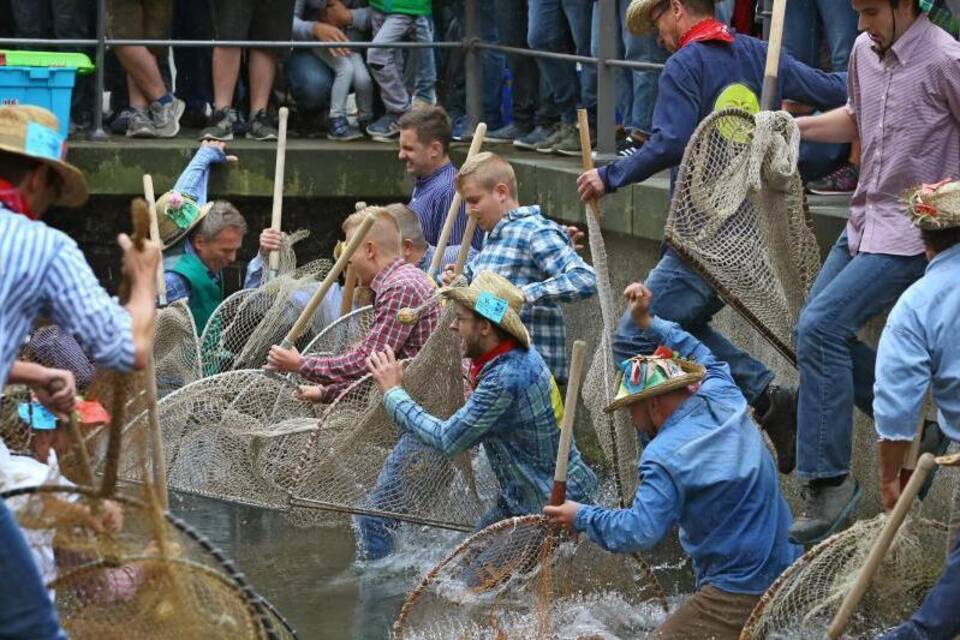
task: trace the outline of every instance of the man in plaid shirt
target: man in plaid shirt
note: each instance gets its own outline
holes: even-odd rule
[[[522,291],[525,303],[520,316],[530,332],[533,345],[542,356],[559,384],[566,384],[568,372],[563,314],[559,304],[587,298],[597,293],[595,272],[575,251],[565,228],[546,218],[538,205],[520,206],[517,201],[517,183],[514,171],[508,162],[496,154],[486,152],[477,155],[461,167],[456,180],[456,185],[469,212],[487,234],[482,250],[463,270],[468,281],[482,271],[492,271],[503,276]]]
[[[390,348],[402,358],[411,358],[418,353],[438,323],[440,310],[436,305],[423,312],[415,324],[406,326],[398,321],[397,314],[404,307],[416,308],[436,293],[434,286],[425,273],[401,258],[400,231],[396,218],[385,209],[373,208],[350,215],[342,225],[348,243],[365,216],[373,215],[376,219],[365,240],[352,256],[350,263],[357,273],[362,285],[370,287],[374,293],[374,320],[368,335],[351,351],[339,356],[303,357],[295,348],[284,349],[276,345],[272,347],[268,356],[268,368],[281,371],[293,371],[322,386],[301,388],[301,397],[316,402],[331,402],[351,384],[367,373],[365,361],[373,353]]]

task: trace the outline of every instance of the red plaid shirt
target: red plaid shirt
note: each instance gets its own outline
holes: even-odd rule
[[[440,305],[432,306],[421,314],[419,320],[414,325],[403,325],[397,319],[397,313],[404,307],[416,308],[435,294],[435,288],[425,273],[416,267],[398,259],[378,272],[371,285],[374,295],[374,320],[368,335],[351,351],[343,355],[330,357],[302,357],[299,372],[306,379],[324,385],[324,402],[331,401],[352,383],[367,373],[365,361],[372,353],[384,351],[389,344],[399,359],[412,358],[417,354],[437,326],[440,315]]]

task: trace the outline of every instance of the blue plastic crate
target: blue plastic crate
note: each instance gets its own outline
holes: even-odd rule
[[[76,69],[60,67],[20,67],[0,66],[0,105],[19,104],[29,104],[46,108],[55,114],[60,124],[60,133],[66,137],[68,133],[72,91],[75,83]]]

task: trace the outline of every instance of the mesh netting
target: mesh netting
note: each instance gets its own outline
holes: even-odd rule
[[[158,394],[161,398],[178,389],[197,380],[202,376],[199,344],[194,319],[187,302],[183,299],[158,309],[156,315],[154,348],[153,352],[156,374]]]
[[[325,411],[301,453],[292,480],[292,502],[297,508],[290,512],[295,521],[312,522],[319,518],[318,510],[395,516],[401,520],[470,531],[496,495],[496,484],[485,458],[475,448],[451,459],[439,451],[421,444],[410,434],[398,439],[397,428],[383,406],[382,395],[368,375],[351,386]],[[451,416],[465,402],[460,341],[449,328],[455,310],[450,307],[436,329],[416,357],[409,362],[404,373],[404,388],[430,414],[443,418]]]
[[[872,519],[859,521],[849,528],[814,547],[787,569],[764,595],[744,627],[740,640],[799,640],[823,638],[843,599],[852,587],[886,520],[886,515],[882,514]],[[857,609],[846,632],[847,637],[872,637],[883,630],[900,623],[914,612],[942,572],[945,560],[944,551],[948,528],[940,522],[909,516],[901,527]]]
[[[181,520],[161,513],[151,503],[117,495],[105,502],[89,490],[67,487],[45,486],[17,489],[1,494],[17,517],[55,601],[61,622],[71,638],[235,638],[285,638],[296,637],[289,625],[248,586],[229,560]]]
[[[77,388],[80,394],[92,383],[95,375],[95,368],[74,337],[54,324],[38,328],[31,336],[26,351],[26,358],[46,367],[58,369],[69,369],[74,375]]]
[[[665,230],[665,240],[716,289],[719,295],[751,322],[760,333],[787,358],[794,362],[793,332],[800,310],[820,267],[820,255],[803,195],[803,187],[797,168],[800,136],[796,124],[787,113],[760,112],[754,116],[736,109],[715,112],[701,122],[687,146],[680,169]]]
[[[373,307],[368,305],[355,310],[341,317],[321,331],[304,349],[302,355],[317,356],[327,354],[337,354],[344,353],[368,334],[373,322]]]
[[[637,637],[653,629],[663,618],[667,606],[657,584],[649,581],[646,569],[632,557],[607,553],[584,537],[574,541],[558,535],[542,516],[530,515],[501,521],[470,537],[428,574],[406,600],[393,627],[395,639],[428,638],[576,638]]]

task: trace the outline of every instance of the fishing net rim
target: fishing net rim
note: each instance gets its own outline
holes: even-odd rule
[[[312,355],[318,355],[312,353],[311,350],[315,344],[331,332],[341,325],[354,318],[359,316],[363,313],[372,311],[373,305],[367,305],[353,310],[346,314],[342,315],[327,326],[320,332],[304,347],[303,352]]]
[[[739,640],[749,640],[754,637],[754,628],[760,621],[767,607],[787,581],[826,551],[846,538],[851,529],[845,529],[834,534],[812,547],[785,569],[763,594],[742,628]],[[939,531],[948,532],[948,526],[942,522],[929,518],[915,516],[914,520]]]

